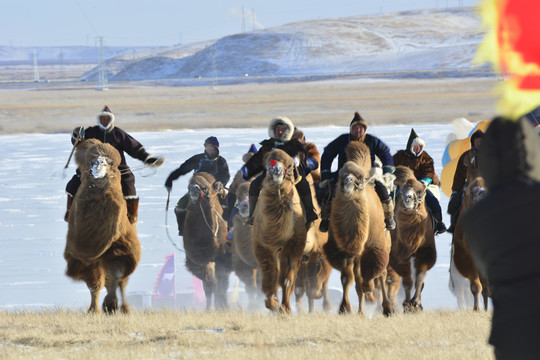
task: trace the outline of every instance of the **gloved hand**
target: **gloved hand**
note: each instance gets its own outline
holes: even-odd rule
[[[431,178],[425,177],[420,180],[420,181],[426,188],[431,184],[433,180]]]
[[[242,175],[242,178],[247,181],[249,180],[249,177],[247,168],[245,165],[241,167],[240,171]]]
[[[157,156],[153,155],[150,155],[144,160],[144,164],[156,168],[162,165],[164,161],[164,158]]]
[[[319,165],[318,161],[314,158],[307,158],[306,161],[308,168],[312,171],[317,169]]]
[[[383,174],[384,174],[388,173],[393,174],[395,170],[395,167],[391,165],[386,165],[384,166],[383,167]]]
[[[85,138],[85,128],[82,126],[81,126],[74,128],[74,129],[72,133],[72,141],[74,144],[84,140]]]

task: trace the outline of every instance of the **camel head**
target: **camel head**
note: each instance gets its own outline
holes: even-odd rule
[[[274,149],[266,156],[265,160],[265,164],[267,173],[267,177],[270,181],[278,186],[282,184],[285,178],[289,178],[289,180],[294,182],[298,175],[293,159],[285,152],[279,149]]]
[[[487,196],[487,191],[483,177],[476,177],[468,186],[464,197],[464,204],[462,205],[469,207],[470,205],[466,205],[465,202],[467,202],[471,204],[475,204]]]
[[[344,195],[351,196],[358,191],[363,190],[366,184],[366,174],[364,170],[354,162],[350,161],[345,164],[339,172],[339,181],[338,188]]]
[[[239,215],[243,218],[248,218],[249,216],[249,195],[248,197],[250,183],[249,182],[245,182],[238,187],[236,194],[238,203],[237,204],[238,211]]]
[[[120,173],[118,166],[121,161],[120,155],[116,149],[110,145],[102,143],[95,139],[88,139],[77,146],[75,158],[81,172],[81,180],[90,186],[95,187],[106,187],[113,183],[120,183]]]
[[[404,207],[407,211],[412,211],[418,209],[419,207],[424,201],[426,194],[426,185],[420,182],[415,179],[410,178],[402,184],[400,188],[400,198],[402,203]]]
[[[214,185],[215,179],[212,175],[204,172],[200,172],[193,175],[189,182],[188,187],[189,196],[192,202],[196,203],[200,203],[203,198],[210,198],[214,197],[218,194]]]

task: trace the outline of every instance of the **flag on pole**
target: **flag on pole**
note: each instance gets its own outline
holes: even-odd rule
[[[481,6],[482,20],[488,31],[483,42],[478,49],[475,59],[477,63],[491,62],[495,70],[505,77],[500,90],[502,94],[497,110],[498,114],[516,119],[536,108],[540,105],[540,43],[538,39],[538,19],[540,19],[540,1],[534,0],[484,0]]]
[[[159,298],[163,299],[166,298],[174,298],[176,293],[175,288],[175,269],[174,252],[173,254],[166,256],[164,264],[158,276],[154,286],[153,297],[154,299]]]

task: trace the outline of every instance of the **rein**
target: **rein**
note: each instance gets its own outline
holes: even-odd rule
[[[219,229],[219,214],[215,209],[215,208],[211,203],[209,200],[209,204],[212,212],[216,215],[215,217],[216,229],[214,230],[208,221],[207,216],[206,218],[205,213],[202,204],[202,199],[205,195],[208,199],[210,199],[217,196],[219,194],[215,193],[215,194],[211,196],[202,194],[204,193],[198,185],[193,185],[193,187],[196,187],[199,191],[200,197],[199,195],[199,200],[196,202],[198,203],[201,210],[201,213],[206,224],[208,228],[212,233],[214,239],[218,237],[217,236]]]

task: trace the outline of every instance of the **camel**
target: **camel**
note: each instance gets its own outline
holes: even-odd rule
[[[389,261],[390,245],[389,233],[385,230],[384,215],[381,202],[367,176],[370,172],[371,162],[369,149],[364,143],[354,141],[346,147],[346,154],[349,161],[340,169],[335,198],[332,204],[328,241],[324,247],[325,254],[331,265],[341,272],[341,280],[343,288],[343,298],[339,309],[339,313],[351,313],[351,307],[349,297],[350,286],[356,281],[356,290],[359,300],[359,314],[363,314],[364,298],[373,302],[374,281],[377,280],[381,290],[383,314],[387,316],[394,313],[386,292],[386,269]]]
[[[264,162],[267,173],[262,183],[262,187],[254,213],[253,238],[254,250],[262,275],[262,291],[266,296],[265,305],[269,310],[290,313],[290,297],[293,291],[296,278],[306,244],[306,231],[304,215],[300,199],[295,187],[295,182],[299,177],[293,160],[287,153],[280,149],[274,149],[266,155]],[[276,289],[279,282],[282,292],[281,306],[276,297]]]
[[[237,206],[238,211],[233,218],[233,227],[231,240],[232,262],[232,268],[241,281],[245,284],[245,289],[248,295],[249,303],[249,308],[255,308],[255,301],[260,289],[260,272],[253,247],[252,226],[248,224],[249,210],[249,199],[248,195],[250,182],[244,180],[240,177],[235,179],[229,188],[229,192],[234,192],[238,202]]]
[[[106,286],[107,292],[102,305],[103,312],[114,313],[118,311],[117,289],[119,288],[122,302],[120,309],[123,313],[129,313],[129,307],[126,301],[125,290],[129,277],[138,265],[141,255],[141,246],[137,236],[136,227],[131,224],[127,216],[127,206],[123,196],[118,167],[121,161],[120,155],[116,149],[95,139],[89,139],[79,144],[76,149],[75,160],[81,171],[81,185],[73,202],[68,218],[68,229],[64,257],[67,263],[66,275],[77,281],[81,280],[85,282],[91,294],[91,302],[88,312],[99,313],[99,293]]]
[[[425,198],[426,186],[422,183],[417,181],[412,170],[403,166],[397,166],[394,173],[396,177],[395,181],[400,193],[396,196],[395,217],[397,226],[392,232],[392,249],[390,257],[390,264],[395,272],[402,278],[402,282],[405,292],[405,299],[403,303],[404,311],[422,310],[421,296],[427,271],[434,266],[437,256],[434,237],[433,222],[424,200]],[[412,277],[411,260],[414,259],[415,275],[414,284]],[[413,283],[415,288],[415,294],[411,297]]]
[[[228,309],[227,293],[229,282],[229,276],[232,271],[231,258],[231,253],[226,247],[227,225],[222,216],[223,210],[218,197],[224,196],[224,190],[223,185],[219,183],[215,185],[216,181],[212,175],[205,172],[200,172],[193,175],[188,184],[189,198],[184,229],[183,242],[186,255],[185,266],[191,273],[202,281],[206,299],[206,309],[211,310],[213,296],[216,309]]]
[[[473,296],[473,311],[479,311],[479,297],[482,293],[484,310],[488,310],[488,299],[489,287],[486,279],[480,275],[477,268],[474,263],[470,249],[462,228],[461,214],[473,206],[487,195],[485,184],[483,178],[477,177],[469,182],[462,202],[462,206],[460,212],[452,239],[452,259],[455,266],[459,273],[469,280],[470,284],[470,289]]]

